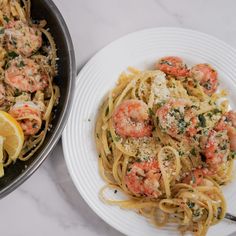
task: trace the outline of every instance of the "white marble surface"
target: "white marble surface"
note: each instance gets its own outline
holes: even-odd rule
[[[198,30],[215,36],[223,40],[236,48],[236,13],[235,15],[236,4],[236,0],[177,0],[99,0],[55,0],[56,4],[61,11],[67,23],[72,36],[76,52],[77,66],[78,71],[94,53],[113,40],[121,36],[130,32],[149,27],[168,26],[183,27]],[[91,236],[100,235],[119,236],[121,234],[109,226],[93,213],[76,190],[70,178],[63,158],[61,141],[52,154],[32,177],[16,190],[4,199],[0,201],[0,223],[1,235],[8,236],[23,236],[32,235],[36,236],[47,235],[67,236],[80,235],[86,235]]]

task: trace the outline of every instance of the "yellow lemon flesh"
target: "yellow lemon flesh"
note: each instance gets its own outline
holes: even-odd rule
[[[5,149],[8,154],[10,159],[14,161],[17,159],[22,149],[24,141],[24,134],[22,129],[20,125],[12,116],[7,113],[3,111],[0,111],[0,137],[1,135],[4,139],[3,144],[3,149]]]

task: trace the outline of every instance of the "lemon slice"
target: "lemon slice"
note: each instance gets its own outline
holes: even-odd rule
[[[24,135],[22,129],[20,125],[12,116],[7,113],[3,111],[0,111],[0,136],[4,137],[3,148],[5,149],[8,154],[10,159],[14,161],[16,160],[20,153],[22,149],[24,141]]]

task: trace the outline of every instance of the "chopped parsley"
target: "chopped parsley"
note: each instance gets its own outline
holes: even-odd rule
[[[196,179],[194,175],[192,175],[192,182],[193,184],[196,183]]]
[[[4,34],[5,30],[3,27],[0,27],[0,34]]]
[[[116,142],[120,141],[121,138],[119,136],[115,136],[115,138],[114,138]]]
[[[164,159],[164,161],[169,161],[171,158],[170,154],[169,156],[168,154]]]
[[[164,60],[162,60],[158,63],[162,65],[163,64],[170,65],[168,66],[173,66],[171,62]]]
[[[8,17],[7,16],[3,16],[3,19],[8,23],[10,21]]]
[[[20,61],[20,63],[16,66],[19,67],[24,67],[25,65],[24,61]]]
[[[188,125],[188,123],[183,119],[185,118],[181,118],[179,121],[178,125],[179,133],[182,134],[184,133]]]
[[[201,212],[199,208],[197,208],[193,213],[194,218],[195,217],[199,217],[201,214]]]
[[[148,112],[150,116],[154,116],[154,113],[152,109],[150,108],[148,108]]]
[[[204,154],[200,153],[201,159],[201,161],[205,163],[206,161],[206,156]]]
[[[201,127],[206,127],[206,120],[204,116],[205,115],[199,114],[198,117],[200,124]]]
[[[180,150],[178,152],[180,156],[183,156],[184,154],[184,152]]]
[[[221,150],[226,150],[228,145],[226,144],[228,143],[222,143],[219,145]]]
[[[190,152],[192,154],[190,155],[196,156],[196,152],[195,148],[192,148]]]
[[[236,155],[236,152],[234,151],[232,151],[231,154],[232,159],[235,159]]]
[[[19,89],[15,88],[14,96],[15,94],[15,96],[19,96],[21,93]]]
[[[197,109],[199,108],[195,105],[192,105],[191,108],[199,110]]]
[[[187,204],[190,209],[194,208],[195,204],[194,202],[188,201]]]
[[[202,84],[202,85],[205,89],[209,90],[213,87],[212,86],[211,84],[207,82],[207,83]]]
[[[213,115],[214,114],[210,112],[206,114],[208,115],[207,116],[211,119]]]
[[[8,55],[9,59],[13,59],[17,57],[19,55],[13,51],[10,52],[8,52]]]
[[[112,138],[110,131],[108,131],[107,134],[108,138]]]
[[[235,151],[231,151],[227,159],[229,160],[236,159],[236,152]]]
[[[212,113],[215,114],[221,113],[221,109],[220,111],[218,108],[214,108],[216,109],[213,109]]]

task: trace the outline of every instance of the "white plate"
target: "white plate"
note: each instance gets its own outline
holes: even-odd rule
[[[101,218],[118,230],[127,235],[146,235],[150,236],[163,235],[178,235],[177,232],[170,229],[158,229],[153,226],[143,217],[131,211],[123,210],[116,206],[111,206],[103,204],[98,197],[98,192],[105,184],[99,175],[98,170],[97,154],[95,146],[94,133],[94,126],[99,105],[106,94],[115,84],[120,73],[130,66],[146,69],[151,68],[156,59],[168,55],[176,55],[182,57],[188,65],[199,63],[209,63],[218,71],[221,84],[230,91],[230,98],[231,106],[235,109],[233,101],[236,101],[236,50],[223,42],[211,36],[198,32],[190,30],[175,28],[154,28],[132,33],[117,40],[107,46],[95,55],[86,65],[78,75],[74,102],[72,112],[66,128],[63,134],[63,146],[66,162],[71,176],[77,189],[88,204]],[[236,181],[224,188],[224,192],[228,203],[228,211],[232,213],[236,214]],[[225,220],[210,229],[209,235],[228,235],[236,230],[236,225]]]

